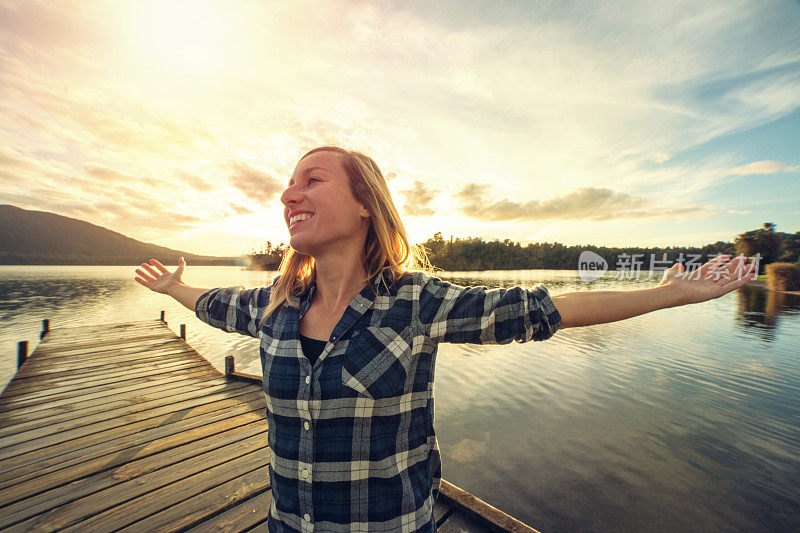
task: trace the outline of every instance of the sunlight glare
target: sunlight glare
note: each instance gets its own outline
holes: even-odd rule
[[[183,73],[204,74],[218,74],[236,60],[231,45],[234,34],[232,30],[232,21],[221,3],[210,0],[197,1],[183,0],[134,3],[136,20],[134,25],[137,29],[134,46],[138,48],[143,60],[152,63],[154,59],[167,71],[176,70]]]

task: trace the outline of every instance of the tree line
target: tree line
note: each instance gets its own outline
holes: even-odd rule
[[[588,245],[566,246],[560,243],[529,243],[524,246],[509,239],[488,241],[475,237],[445,239],[440,231],[420,245],[425,249],[433,266],[444,271],[551,269],[577,270],[579,258],[583,251],[589,250],[603,257],[608,263],[609,271],[619,268],[630,268],[630,263],[625,266],[618,262],[624,257],[635,258],[642,270],[649,270],[653,259],[660,267],[665,257],[668,261],[689,260],[691,256],[700,256],[696,261],[702,264],[716,254],[743,255],[750,257],[760,254],[759,273],[763,273],[766,265],[775,262],[797,263],[800,259],[800,231],[793,234],[777,232],[775,223],[766,222],[761,228],[738,234],[733,242],[719,241],[699,247],[612,247]],[[268,240],[266,246],[251,254],[252,268],[262,270],[277,270],[288,245],[283,243],[275,246]]]

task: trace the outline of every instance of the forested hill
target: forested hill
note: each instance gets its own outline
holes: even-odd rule
[[[692,261],[695,268],[717,254],[742,255],[754,258],[759,254],[759,272],[763,273],[766,265],[775,262],[800,262],[800,231],[793,234],[775,231],[775,224],[767,222],[760,228],[736,235],[732,242],[719,241],[701,246],[637,247],[612,247],[587,244],[567,246],[560,243],[528,243],[524,245],[506,239],[487,242],[479,238],[455,238],[445,239],[439,231],[431,238],[420,244],[426,251],[431,262],[435,267],[449,271],[503,270],[532,269],[578,269],[581,252],[592,251],[606,260],[610,270],[631,270],[634,261],[640,265],[640,270],[650,270],[651,260],[658,261],[655,266],[669,266],[675,261]],[[252,268],[263,270],[277,270],[288,245],[282,243],[276,247],[269,240],[262,250],[252,253]],[[660,263],[666,258],[669,264]]]
[[[108,229],[84,221],[47,212],[27,210],[11,205],[0,205],[0,264],[11,265],[57,264],[62,265],[137,265],[154,257],[165,264],[177,264],[178,258],[183,255],[189,265],[232,265],[246,263],[242,258],[203,256],[139,241]]]

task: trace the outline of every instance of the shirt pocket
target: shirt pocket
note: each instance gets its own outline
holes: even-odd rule
[[[407,325],[400,332],[389,326],[374,326],[365,328],[352,337],[343,358],[341,376],[344,385],[373,399],[380,399],[398,396],[404,392],[412,357],[412,333],[411,326]]]

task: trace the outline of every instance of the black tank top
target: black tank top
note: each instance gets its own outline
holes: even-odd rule
[[[315,362],[323,350],[327,343],[327,341],[310,338],[298,333],[300,338],[302,349],[304,354],[309,360],[312,366],[313,366]]]

